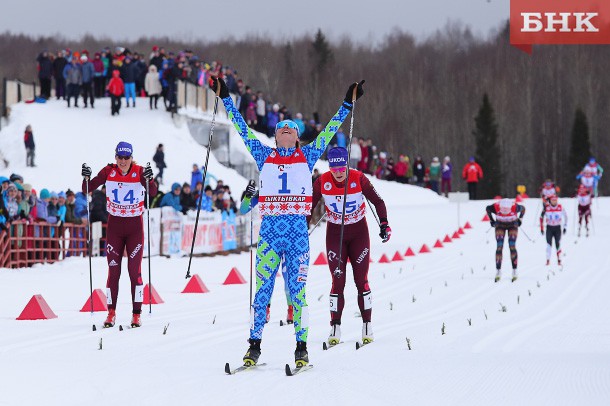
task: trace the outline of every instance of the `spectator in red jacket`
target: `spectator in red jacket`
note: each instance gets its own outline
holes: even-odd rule
[[[475,158],[471,157],[468,163],[464,167],[462,172],[462,176],[466,181],[468,185],[469,200],[476,200],[477,188],[478,181],[483,178],[483,173],[482,169],[479,164],[475,162]]]
[[[396,177],[396,181],[404,184],[408,183],[406,174],[407,174],[408,169],[408,165],[404,155],[400,155],[399,157],[399,161],[395,164],[394,168],[394,172]]]
[[[26,166],[31,167],[35,167],[34,161],[35,155],[35,144],[31,125],[27,125],[24,135],[24,142],[26,150]]]
[[[121,97],[124,92],[124,85],[123,81],[120,77],[120,71],[115,69],[112,73],[112,77],[108,84],[107,89],[110,95],[111,99],[111,115],[117,114],[118,116],[121,106]]]

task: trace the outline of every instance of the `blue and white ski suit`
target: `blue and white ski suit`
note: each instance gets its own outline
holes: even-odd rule
[[[250,339],[261,339],[266,317],[266,309],[271,297],[277,271],[283,257],[286,264],[286,283],[289,289],[294,311],[294,324],[297,341],[307,341],[308,329],[308,311],[306,299],[306,284],[310,253],[307,222],[305,214],[279,214],[277,215],[263,215],[259,237],[256,260],[256,292],[251,312]],[[235,106],[231,97],[222,99],[228,115],[257,164],[259,171],[263,170],[265,163],[272,153],[281,157],[290,157],[299,152],[294,148],[271,148],[261,143],[252,132]],[[315,140],[301,149],[311,173],[315,164],[326,149],[330,141],[352,109],[352,103],[343,102],[343,104]],[[278,171],[278,175],[284,175]]]

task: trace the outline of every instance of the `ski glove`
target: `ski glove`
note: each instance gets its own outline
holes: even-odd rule
[[[495,228],[497,224],[497,222],[493,220],[490,220],[490,226],[493,228]]]
[[[222,78],[212,77],[211,77],[209,81],[209,85],[210,89],[217,93],[217,90],[220,85],[219,97],[223,99],[229,97],[229,92],[228,88],[226,84]]]
[[[254,195],[256,191],[255,185],[255,181],[254,180],[250,180],[245,192],[245,197],[251,199]]]
[[[522,225],[522,219],[521,218],[517,219],[518,228],[519,227]]]
[[[365,80],[360,81],[362,82],[351,84],[347,91],[346,96],[344,100],[348,103],[353,103],[354,90],[356,87],[356,100],[358,100],[364,93],[362,86],[365,82]]]
[[[544,230],[541,228],[540,232],[542,236],[543,234],[544,236]]]
[[[567,231],[567,230],[564,226],[563,231],[563,235],[565,235]]]
[[[390,239],[392,231],[387,222],[386,220],[386,222],[382,222],[380,225],[380,231],[379,235],[381,238],[383,243],[387,242]]]
[[[90,167],[85,164],[87,163],[83,163],[82,166],[81,175],[84,177],[90,178],[92,174],[92,171]]]
[[[146,180],[150,182],[153,178],[153,171],[149,163],[148,162],[143,172],[143,175]]]

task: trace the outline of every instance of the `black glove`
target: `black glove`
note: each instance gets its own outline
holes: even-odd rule
[[[356,89],[356,100],[358,100],[364,93],[362,86],[365,82],[365,80],[362,80],[361,82],[357,84],[355,83],[351,84],[347,91],[346,96],[344,100],[348,103],[353,103],[354,89],[355,87]]]
[[[212,77],[210,78],[209,85],[210,89],[217,93],[218,86],[220,86],[220,91],[219,96],[223,99],[229,97],[229,92],[228,88],[226,84],[222,78]]]
[[[153,171],[149,163],[148,162],[143,172],[143,175],[146,180],[150,182],[153,178]]]
[[[92,174],[92,171],[90,167],[85,164],[87,163],[83,163],[82,166],[81,175],[84,177],[90,178]]]
[[[494,220],[490,220],[490,226],[493,228],[495,228],[497,224],[498,223]]]
[[[518,228],[519,227],[522,225],[522,219],[521,218],[517,219]]]
[[[567,231],[567,230],[564,226],[563,230],[563,234],[565,235]]]
[[[544,231],[542,228],[540,231],[541,235],[544,235]]]
[[[383,243],[387,242],[390,239],[392,231],[387,222],[387,221],[380,223],[380,231],[379,235],[381,238]]]
[[[257,183],[253,180],[250,180],[245,192],[245,197],[251,199],[254,195],[256,191],[255,183]]]

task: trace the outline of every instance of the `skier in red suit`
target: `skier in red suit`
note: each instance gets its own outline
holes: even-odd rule
[[[117,146],[115,152],[116,163],[105,166],[94,178],[90,179],[92,173],[91,168],[83,164],[81,173],[84,178],[82,186],[83,193],[92,192],[104,183],[106,187],[106,198],[108,214],[107,243],[106,247],[108,266],[107,292],[109,313],[103,327],[113,327],[115,323],[115,315],[123,251],[127,250],[128,262],[127,266],[131,282],[131,289],[133,308],[131,325],[136,328],[141,326],[140,316],[143,297],[143,284],[141,276],[141,264],[143,256],[144,234],[142,215],[144,211],[147,182],[152,197],[157,194],[157,185],[152,181],[153,173],[149,163],[145,168],[136,164],[133,160],[133,149],[130,143],[120,142]]]
[[[323,195],[327,218],[327,232],[326,237],[327,255],[332,278],[332,284],[330,296],[331,328],[328,344],[332,346],[340,342],[341,317],[344,305],[344,289],[346,281],[346,264],[348,257],[353,269],[354,279],[358,293],[358,305],[363,319],[362,336],[363,343],[373,342],[373,334],[371,321],[372,303],[371,292],[368,282],[368,274],[370,258],[370,242],[367,222],[365,217],[366,209],[366,199],[370,200],[374,205],[380,221],[380,236],[383,242],[387,242],[391,235],[391,229],[388,224],[386,206],[368,179],[361,171],[351,169],[347,175],[348,151],[341,147],[334,147],[328,153],[330,171],[321,175],[313,184],[313,208]],[[348,188],[345,207],[344,228],[340,262],[338,257],[343,209],[343,202],[346,176],[348,176]]]

